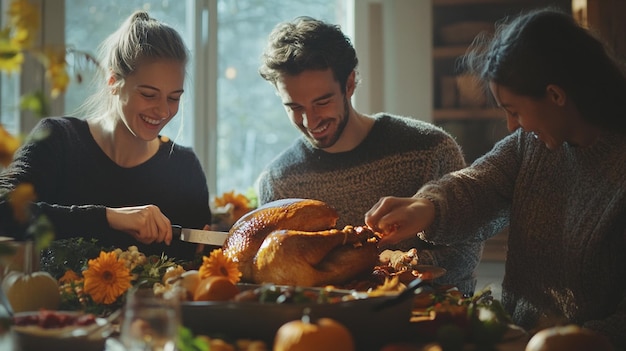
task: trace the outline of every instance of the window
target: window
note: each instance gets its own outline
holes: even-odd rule
[[[286,0],[258,0],[238,1],[220,0],[218,4],[218,60],[217,99],[218,113],[217,128],[218,132],[217,145],[217,190],[222,191],[252,186],[256,177],[267,163],[294,140],[300,133],[291,125],[273,87],[259,76],[260,57],[266,43],[267,35],[278,22],[292,19],[299,15],[306,15],[336,23],[343,24],[344,12],[339,0],[294,1]]]
[[[205,168],[212,196],[233,190],[245,192],[254,185],[256,178],[266,164],[297,137],[299,132],[290,124],[273,87],[259,76],[257,71],[267,36],[276,23],[302,15],[307,15],[343,25],[345,16],[344,0],[318,0],[303,2],[287,0],[209,0],[205,1],[139,0],[108,1],[94,0],[65,0],[65,42],[79,49],[95,53],[96,46],[122,22],[133,10],[146,9],[153,17],[174,26],[184,37],[192,53],[182,108],[163,133],[181,144],[193,147]],[[70,114],[91,93],[84,84],[71,84],[65,98],[65,113]]]
[[[0,112],[0,123],[7,131],[13,135],[19,134],[19,128],[18,124],[19,118],[18,97],[17,95],[19,90],[18,75],[7,75],[3,73],[2,79],[0,81],[0,94],[2,102]]]
[[[19,119],[18,93],[19,91],[19,75],[15,74],[9,75],[3,72],[0,78],[0,124],[11,134],[16,135],[20,132],[18,123]],[[0,27],[4,28],[6,21],[6,12],[9,4],[4,0],[0,4],[0,9],[2,12],[2,16],[0,16]]]
[[[128,16],[136,10],[147,10],[152,17],[167,23],[179,31],[191,51],[191,60],[188,66],[188,73],[181,108],[176,116],[164,129],[162,133],[170,137],[180,144],[187,146],[193,146],[194,107],[193,102],[195,98],[194,80],[196,76],[192,70],[195,50],[192,45],[194,38],[193,28],[188,24],[192,22],[190,18],[196,9],[195,1],[132,0],[114,1],[86,0],[65,0],[65,44],[80,50],[95,54],[98,45],[110,34],[115,31]],[[81,69],[80,65],[74,64],[83,77],[84,84],[77,84],[73,81],[65,95],[64,114],[72,114],[93,91],[89,87],[93,76],[88,69]]]

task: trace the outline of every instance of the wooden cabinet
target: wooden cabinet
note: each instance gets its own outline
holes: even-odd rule
[[[588,26],[599,34],[615,52],[619,59],[626,61],[626,1],[622,0],[587,0],[587,13],[586,20]]]
[[[490,150],[495,142],[508,134],[503,113],[491,106],[484,92],[474,84],[471,78],[459,74],[457,67],[457,59],[463,55],[476,34],[483,31],[493,32],[495,23],[506,16],[513,15],[529,9],[551,5],[571,11],[571,0],[432,0],[433,46],[433,110],[434,122],[450,132],[462,146],[468,163]]]

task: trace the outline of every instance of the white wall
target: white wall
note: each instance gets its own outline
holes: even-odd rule
[[[382,111],[409,116],[432,122],[433,109],[432,76],[432,0],[354,0],[354,16],[360,20],[355,21],[354,33],[351,33],[360,60],[359,69],[361,81],[355,96],[355,107],[362,113],[373,113]]]

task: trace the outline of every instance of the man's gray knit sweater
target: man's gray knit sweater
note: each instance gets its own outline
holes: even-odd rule
[[[490,153],[477,160],[471,167],[451,174],[422,188],[417,195],[431,199],[435,204],[437,216],[435,222],[425,233],[425,239],[440,243],[452,243],[474,235],[472,239],[485,238],[494,235],[505,225],[509,224],[509,239],[503,291],[503,303],[515,322],[526,328],[544,326],[549,322],[569,322],[600,331],[609,336],[618,350],[626,348],[626,136],[606,133],[590,147],[576,147],[566,144],[554,151],[548,150],[543,143],[529,134],[519,130],[499,142]]]
[[[388,196],[411,197],[425,183],[464,166],[463,156],[457,143],[441,129],[429,123],[409,118],[378,114],[372,129],[360,145],[348,152],[330,153],[314,148],[303,136],[275,159],[260,176],[258,183],[260,204],[283,198],[305,198],[321,200],[335,208],[339,213],[338,228],[348,225],[364,225],[364,215],[381,197]],[[476,286],[473,272],[479,261],[482,251],[482,243],[477,241],[447,246],[435,247],[420,240],[416,237],[392,248],[406,250],[414,247],[419,249],[419,263],[436,265],[446,268],[449,272],[438,282],[456,284],[463,293],[471,294]]]

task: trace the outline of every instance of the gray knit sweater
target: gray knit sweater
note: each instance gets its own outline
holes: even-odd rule
[[[519,130],[500,141],[490,153],[477,160],[471,167],[453,173],[423,187],[417,195],[431,199],[435,203],[437,215],[435,223],[426,231],[425,239],[440,243],[452,243],[470,236],[484,238],[495,235],[504,225],[509,225],[509,248],[503,285],[503,303],[516,322],[526,328],[544,326],[550,321],[575,323],[603,332],[611,338],[619,350],[626,347],[626,136],[606,133],[590,147],[582,148],[565,144],[556,151],[549,151],[542,142]]]
[[[464,161],[458,144],[443,130],[431,124],[410,118],[378,114],[372,129],[360,145],[348,152],[330,153],[315,148],[302,137],[275,159],[258,178],[258,191],[260,204],[283,198],[307,198],[322,200],[339,212],[338,228],[348,225],[364,225],[364,215],[381,197],[390,196],[411,197],[425,183],[464,166]],[[475,287],[474,270],[480,259],[483,244],[479,241],[449,246],[434,247],[416,238],[391,248],[407,250],[413,247],[419,248],[419,260],[421,264],[431,264],[446,268],[449,272],[438,282],[456,284],[463,293],[471,294]]]

